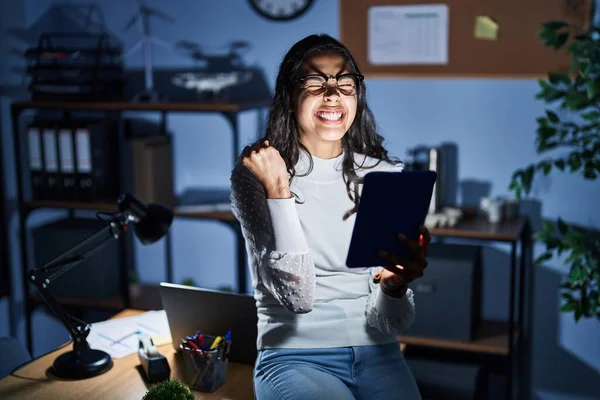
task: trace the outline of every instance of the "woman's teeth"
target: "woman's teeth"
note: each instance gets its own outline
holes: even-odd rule
[[[342,116],[342,112],[320,112],[316,114],[321,118],[326,120],[333,121],[339,120]]]

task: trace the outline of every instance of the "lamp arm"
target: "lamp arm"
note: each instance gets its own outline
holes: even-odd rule
[[[123,231],[127,230],[128,218],[115,217],[108,226],[104,228],[52,260],[40,267],[31,269],[28,274],[29,281],[36,287],[53,313],[59,318],[73,339],[76,348],[80,345],[87,344],[86,339],[89,334],[91,325],[68,314],[49,292],[48,287],[52,281],[67,271],[84,261],[111,242],[118,239]]]

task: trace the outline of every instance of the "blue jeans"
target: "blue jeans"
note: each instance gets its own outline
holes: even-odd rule
[[[343,400],[347,399],[408,400],[417,400],[421,399],[415,380],[399,348],[398,342],[392,344],[335,348],[301,349],[268,349],[259,351],[254,370],[254,387],[255,395],[258,400],[327,399]]]

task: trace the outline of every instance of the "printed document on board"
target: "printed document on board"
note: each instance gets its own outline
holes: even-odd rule
[[[449,8],[444,4],[429,4],[427,5],[388,6],[375,6],[369,8],[368,16],[367,41],[369,62],[374,65],[441,64],[448,64]]]

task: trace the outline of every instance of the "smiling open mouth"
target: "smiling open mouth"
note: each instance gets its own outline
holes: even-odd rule
[[[329,112],[323,111],[319,111],[315,113],[315,114],[318,119],[325,123],[332,124],[338,123],[341,122],[344,116],[344,112],[340,111],[335,111]]]

